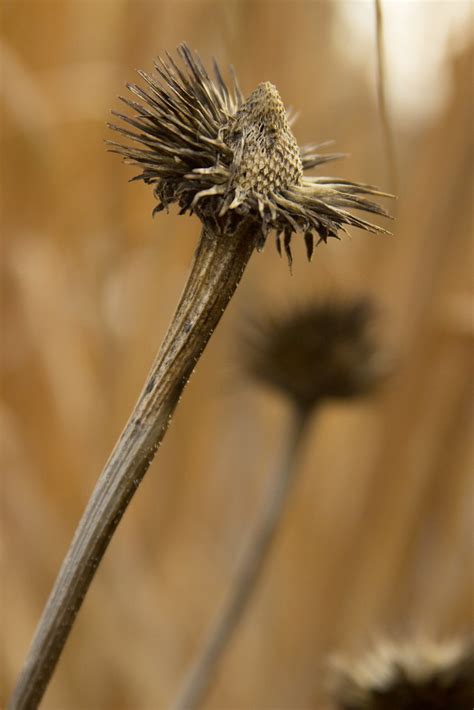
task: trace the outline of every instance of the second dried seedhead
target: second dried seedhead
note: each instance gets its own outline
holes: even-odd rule
[[[246,337],[244,350],[246,369],[256,379],[280,391],[301,408],[310,408],[325,400],[352,398],[370,393],[387,373],[387,359],[381,351],[374,333],[375,308],[368,298],[359,298],[348,301],[333,299],[309,304],[285,316],[271,318],[254,325]]]

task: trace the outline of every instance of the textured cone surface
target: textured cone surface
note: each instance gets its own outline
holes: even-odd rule
[[[299,147],[290,129],[284,105],[276,88],[269,81],[259,85],[240,108],[233,119],[229,133],[229,143],[235,150],[235,172],[232,185],[245,191],[252,191],[263,194],[295,184],[300,184],[303,174],[303,166]]]

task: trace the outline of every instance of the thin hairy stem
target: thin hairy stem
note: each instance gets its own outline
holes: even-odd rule
[[[387,105],[386,90],[386,74],[384,44],[383,16],[381,0],[374,0],[375,4],[376,40],[377,72],[376,86],[377,88],[377,97],[381,120],[389,171],[390,187],[394,194],[398,196],[398,173],[396,163],[395,151],[393,133]]]
[[[245,220],[234,234],[214,234],[208,226],[204,228],[189,278],[170,326],[135,407],[97,483],[74,537],[40,621],[23,669],[9,705],[10,710],[32,710],[39,705],[90,584],[118,524],[146,472],[169,425],[170,419],[189,377],[239,282],[245,267],[254,249],[258,234],[253,221]]]
[[[177,698],[173,705],[173,710],[193,710],[199,706],[207,695],[215,676],[219,662],[228,647],[241,619],[243,613],[255,590],[280,522],[285,504],[297,471],[297,458],[309,418],[309,411],[295,408],[286,440],[285,448],[276,477],[271,484],[256,530],[251,538],[247,549],[239,565],[230,595],[213,624],[195,663],[185,680]]]

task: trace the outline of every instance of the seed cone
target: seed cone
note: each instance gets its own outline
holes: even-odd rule
[[[349,398],[369,393],[387,373],[386,365],[373,334],[375,307],[368,298],[361,298],[348,302],[332,300],[313,303],[290,314],[258,324],[246,335],[244,352],[246,368],[250,375],[280,391],[300,407],[309,408],[328,398]]]
[[[408,644],[404,646],[383,645],[374,652],[361,660],[353,663],[339,659],[334,661],[333,680],[335,707],[339,710],[471,710],[474,706],[474,644],[458,640],[443,644],[427,643]]]
[[[229,127],[226,132],[229,145],[234,148],[234,173],[231,177],[234,193],[241,196],[234,198],[234,208],[239,200],[243,203],[246,195],[252,192],[263,195],[268,195],[270,191],[283,189],[290,184],[300,184],[303,176],[303,166],[299,148],[291,131],[284,106],[276,88],[270,82],[264,82],[257,87],[229,123]]]
[[[326,241],[350,224],[373,233],[388,233],[384,229],[352,214],[348,208],[386,216],[387,212],[376,203],[367,199],[365,195],[389,196],[372,186],[336,178],[304,176],[304,171],[339,157],[339,154],[319,155],[316,145],[299,148],[291,130],[285,109],[277,89],[268,82],[261,83],[244,102],[235,75],[230,89],[224,81],[218,66],[214,61],[214,80],[210,77],[200,59],[183,44],[178,50],[183,66],[179,66],[171,56],[155,61],[156,77],[139,72],[147,88],[129,83],[128,88],[140,101],[121,98],[136,114],[131,116],[113,112],[125,125],[109,125],[112,129],[134,142],[138,148],[109,141],[112,150],[124,155],[125,161],[139,166],[142,172],[134,178],[153,185],[157,203],[155,213],[177,201],[182,213],[196,213],[204,223],[211,222],[213,230],[223,234],[231,233],[244,215],[254,218],[260,230],[259,248],[263,248],[269,232],[274,231],[277,237],[277,246],[281,254],[280,234],[284,235],[284,248],[291,265],[291,237],[297,232],[303,232],[309,260],[313,254],[314,240]]]

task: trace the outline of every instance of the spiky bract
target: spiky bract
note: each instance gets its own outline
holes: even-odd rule
[[[448,643],[414,643],[397,646],[386,643],[367,656],[356,662],[340,659],[334,661],[333,674],[333,694],[337,710],[471,710],[474,706],[474,643],[461,640],[455,640]]]
[[[243,215],[253,216],[261,231],[259,248],[263,247],[268,233],[273,230],[277,236],[277,245],[281,254],[280,234],[291,264],[291,236],[298,231],[304,234],[308,257],[312,257],[315,235],[318,242],[336,234],[347,225],[354,225],[370,232],[386,232],[382,228],[350,213],[350,208],[387,216],[386,211],[363,195],[385,195],[374,187],[337,178],[304,176],[304,171],[341,156],[337,154],[320,155],[315,145],[299,149],[292,133],[284,106],[276,88],[268,82],[261,83],[245,102],[233,74],[231,89],[224,82],[218,66],[214,61],[214,80],[210,77],[200,59],[183,44],[179,48],[182,67],[171,56],[155,61],[156,77],[140,71],[147,88],[129,84],[128,88],[140,101],[121,98],[135,113],[134,117],[113,112],[131,128],[113,125],[109,126],[139,146],[132,147],[111,142],[112,149],[122,154],[126,161],[140,166],[142,171],[136,178],[153,185],[157,202],[156,212],[177,201],[182,212],[195,212],[204,223],[209,222],[218,233],[231,233]]]
[[[282,317],[268,319],[252,329],[245,340],[245,360],[247,371],[259,380],[279,390],[301,407],[308,408],[328,398],[350,398],[368,393],[386,374],[386,359],[381,355],[373,333],[373,325],[375,310],[372,302],[364,297],[351,301],[329,300],[308,305]]]

